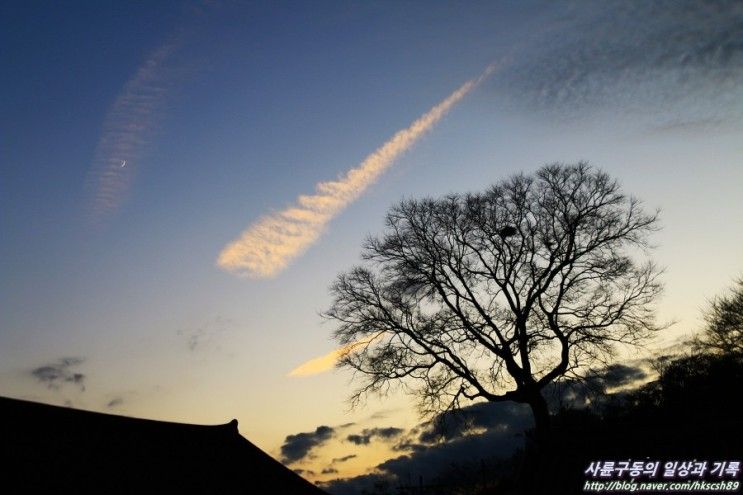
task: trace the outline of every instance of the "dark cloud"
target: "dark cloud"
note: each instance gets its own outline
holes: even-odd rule
[[[346,437],[346,440],[357,445],[365,445],[369,444],[372,438],[377,437],[384,440],[388,440],[396,437],[403,433],[402,428],[390,427],[378,428],[364,429],[360,434],[351,434]]]
[[[410,436],[399,442],[392,447],[393,451],[417,452],[423,450],[427,448],[427,446],[414,440],[415,434],[413,434],[411,439]]]
[[[332,467],[326,467],[328,468],[324,468],[321,472],[321,474],[337,474],[339,471],[336,469]]]
[[[378,411],[369,416],[370,421],[371,420],[376,420],[385,419],[391,414],[398,410],[396,409],[384,409],[379,411]]]
[[[577,110],[624,107],[634,116],[638,110],[650,110],[656,120],[677,121],[680,114],[694,115],[696,119],[718,119],[726,115],[743,113],[743,2],[720,0],[695,1],[659,0],[648,2],[630,2],[623,0],[596,2],[586,0],[552,5],[540,29],[533,29],[531,38],[516,49],[509,65],[492,80],[494,85],[512,96],[516,101],[546,110],[556,110],[561,115]]]
[[[218,316],[195,328],[178,330],[177,334],[185,338],[188,349],[193,352],[210,348],[219,348],[219,342],[223,335],[228,331],[232,324],[231,320]]]
[[[332,464],[341,463],[345,462],[353,458],[355,458],[358,456],[355,454],[352,454],[344,456],[337,458],[333,458],[331,462]]]
[[[457,438],[453,440],[429,446],[412,453],[388,460],[376,467],[380,472],[390,474],[397,478],[401,478],[411,474],[415,479],[421,476],[428,480],[433,479],[454,462],[476,461],[496,457],[506,458],[510,456],[519,448],[523,446],[523,430],[516,428],[491,429],[479,434],[475,434]]]
[[[424,483],[429,483],[451,467],[453,463],[479,462],[487,459],[507,457],[524,444],[520,430],[504,428],[499,430],[495,429],[482,433],[457,438],[450,441],[420,447],[418,451],[389,460],[377,465],[373,473],[346,479],[333,480],[321,484],[322,488],[334,495],[354,495],[382,486],[393,488],[401,481],[423,477]]]
[[[603,382],[604,386],[612,388],[631,384],[647,377],[646,372],[640,368],[621,364],[613,364],[606,368],[600,375],[600,377]]]
[[[532,426],[532,418],[530,410],[527,405],[508,402],[497,403],[481,402],[456,410],[446,411],[436,416],[432,421],[425,423],[416,432],[418,436],[417,440],[422,444],[431,444],[443,441],[449,441],[488,429],[518,431],[522,431]]]
[[[312,449],[323,444],[333,437],[335,432],[335,428],[328,426],[318,426],[314,432],[304,432],[287,436],[281,448],[282,461],[286,464],[297,462],[307,457]]]
[[[83,363],[84,359],[73,357],[60,358],[56,363],[44,365],[36,368],[31,371],[31,375],[50,389],[59,390],[63,384],[71,384],[77,386],[83,391],[85,391],[85,380],[86,376],[82,373],[72,371],[71,369],[76,367]]]
[[[311,470],[299,469],[292,469],[294,470],[292,471],[301,476],[314,476],[315,472]]]
[[[455,464],[473,463],[479,466],[485,461],[495,466],[504,466],[503,462],[524,445],[526,438],[525,432],[533,427],[533,417],[527,405],[508,402],[498,403],[483,402],[470,405],[454,411],[446,411],[412,429],[394,435],[397,441],[392,450],[404,454],[377,465],[372,473],[352,478],[332,480],[321,484],[323,488],[333,495],[352,495],[384,485],[393,487],[402,482],[422,476],[425,482],[433,482]],[[630,386],[647,377],[647,373],[639,365],[615,364],[596,371],[582,380],[568,380],[550,387],[544,391],[552,408],[563,406],[585,407],[589,402],[593,405],[605,403],[614,398],[619,398],[621,394],[607,394],[608,389]],[[364,438],[365,429],[358,436]]]
[[[370,437],[357,434],[352,434],[347,436],[346,440],[357,445],[365,445],[369,444],[370,440]]]
[[[124,400],[120,397],[116,397],[108,402],[106,406],[108,408],[114,408],[123,404]]]
[[[631,386],[644,379],[648,376],[646,371],[640,366],[632,366],[625,364],[614,364],[605,368],[597,370],[582,379],[565,380],[552,384],[546,388],[544,393],[552,410],[563,408],[582,408],[591,405],[595,408],[600,407],[607,401],[609,389]]]
[[[423,477],[424,482],[430,482],[449,469],[453,463],[480,462],[487,459],[507,458],[524,444],[524,431],[532,426],[533,422],[527,406],[509,403],[478,403],[463,408],[458,411],[447,411],[403,434],[397,433],[394,437],[401,437],[393,449],[407,453],[377,465],[373,472],[352,478],[332,480],[320,485],[332,495],[351,495],[381,487],[394,488],[399,482]]]
[[[375,428],[368,430],[364,430],[364,434],[367,434],[368,431],[371,436],[379,437],[384,439],[388,439],[393,438],[401,434],[404,431],[400,428],[392,427],[388,427],[384,428]]]
[[[394,481],[388,474],[372,473],[344,479],[337,479],[327,482],[319,483],[319,486],[332,495],[357,495],[361,493],[370,493],[374,487],[379,487],[378,493],[395,493],[390,490],[382,491],[385,488],[392,488]]]

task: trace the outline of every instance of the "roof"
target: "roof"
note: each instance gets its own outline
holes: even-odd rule
[[[79,490],[91,489],[98,493],[115,492],[131,493],[150,492],[154,488],[165,488],[167,492],[273,494],[321,495],[325,493],[268,455],[239,434],[236,420],[221,425],[207,426],[157,421],[105,414],[0,397],[0,460],[5,484],[17,482],[23,492],[65,488]]]

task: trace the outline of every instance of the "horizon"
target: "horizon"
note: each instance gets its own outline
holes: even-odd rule
[[[350,410],[347,400],[358,384],[349,371],[332,368],[344,349],[332,339],[333,325],[320,316],[332,303],[329,287],[338,274],[359,263],[365,237],[383,233],[385,213],[401,200],[480,191],[517,173],[531,174],[545,164],[587,162],[620,181],[623,193],[640,198],[647,212],[659,209],[662,229],[652,235],[652,259],[665,269],[657,319],[673,323],[646,349],[621,353],[614,364],[636,368],[641,359],[672,350],[703,328],[702,310],[743,275],[739,246],[743,245],[743,144],[743,52],[738,41],[743,5],[720,2],[605,2],[475,2],[464,7],[441,2],[326,2],[318,5],[195,1],[142,4],[7,2],[0,8],[0,60],[3,66],[0,129],[0,395],[115,414],[182,423],[219,424],[237,418],[241,435],[312,482],[361,476],[402,456],[395,443],[427,429],[413,398],[400,389]],[[518,426],[529,426],[514,408]]]

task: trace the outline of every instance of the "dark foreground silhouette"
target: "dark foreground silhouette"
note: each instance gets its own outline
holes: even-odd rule
[[[657,364],[659,375],[655,380],[633,389],[592,395],[591,404],[585,407],[553,407],[550,442],[539,450],[534,447],[533,432],[525,432],[523,445],[516,453],[504,455],[494,452],[490,458],[476,453],[471,456],[449,457],[449,467],[442,467],[435,477],[424,478],[415,470],[408,476],[388,472],[360,484],[355,492],[339,482],[324,485],[330,493],[341,495],[588,495],[599,493],[628,494],[633,490],[590,489],[586,482],[616,480],[629,483],[634,478],[629,475],[593,478],[586,470],[596,461],[623,462],[661,462],[655,475],[639,475],[635,480],[637,493],[672,493],[667,489],[639,491],[640,482],[652,482],[698,480],[713,483],[723,480],[733,483],[738,482],[738,489],[727,491],[707,491],[707,493],[743,493],[743,473],[721,477],[710,472],[715,462],[743,462],[743,413],[739,400],[743,374],[743,357],[739,355],[699,354],[660,360]],[[703,476],[687,474],[672,478],[664,477],[665,462],[707,461],[708,469]],[[482,428],[489,423],[476,415],[469,418]],[[492,410],[502,422],[494,421],[495,429],[509,422]],[[702,489],[676,492],[681,493],[705,493]],[[485,415],[486,409],[468,409]],[[432,454],[426,459],[437,459]]]
[[[555,417],[556,426],[550,448],[534,471],[540,475],[527,478],[520,488],[525,493],[553,494],[556,487],[562,493],[585,493],[585,483],[589,478],[583,473],[592,461],[655,460],[664,462],[708,461],[710,470],[715,461],[743,461],[743,413],[739,401],[743,372],[743,357],[736,355],[699,354],[674,359],[663,365],[658,379],[634,391],[610,395],[602,407],[560,411]],[[697,478],[712,482],[721,480],[740,481],[743,477],[740,473],[722,478],[707,471],[706,475]],[[659,473],[649,481],[661,480],[682,481],[696,478],[692,476],[667,478]],[[740,484],[738,489],[730,493],[741,493]]]
[[[100,493],[151,493],[157,489],[170,493],[219,493],[320,495],[324,492],[279,463],[239,434],[236,420],[223,425],[209,426],[162,422],[90,412],[0,397],[0,470],[2,477],[0,492],[6,493],[10,486],[19,486],[19,493],[65,492]]]
[[[601,493],[587,487],[586,482],[608,480],[630,481],[630,477],[592,478],[584,472],[594,461],[661,461],[658,473],[651,477],[642,476],[636,481],[681,481],[698,479],[710,482],[742,480],[741,474],[720,478],[707,471],[705,475],[663,478],[665,462],[708,461],[709,470],[715,461],[743,461],[743,415],[737,398],[743,378],[743,357],[727,355],[700,354],[670,360],[662,367],[658,379],[632,391],[605,396],[597,405],[580,409],[563,409],[553,416],[553,428],[550,444],[538,455],[523,451],[502,462],[500,473],[494,470],[490,482],[466,492],[475,495],[493,494],[514,495],[582,494]],[[605,488],[606,493],[630,493],[631,489],[610,492]],[[642,493],[661,493],[667,490],[649,490]],[[740,488],[726,493],[742,493]],[[694,494],[694,489],[681,492]],[[454,490],[440,493],[458,493]]]

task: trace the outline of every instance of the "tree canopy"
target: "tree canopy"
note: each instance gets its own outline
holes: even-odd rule
[[[651,304],[661,290],[658,268],[648,259],[649,235],[659,227],[657,213],[646,213],[640,201],[623,193],[617,180],[583,162],[573,165],[553,164],[542,167],[534,175],[518,174],[500,182],[481,193],[453,194],[438,199],[404,200],[389,210],[383,234],[367,239],[361,255],[365,263],[339,275],[331,289],[334,300],[325,316],[337,322],[335,337],[348,350],[339,363],[358,372],[363,383],[352,398],[357,399],[370,392],[383,392],[397,382],[418,394],[426,412],[459,406],[461,400],[515,401],[529,404],[534,413],[538,437],[548,431],[549,415],[542,391],[546,385],[611,353],[619,343],[638,343],[656,329]]]
[[[743,356],[743,277],[737,281],[730,294],[719,296],[712,300],[704,313],[705,327],[702,333],[696,341],[697,346],[703,350],[732,355]]]

